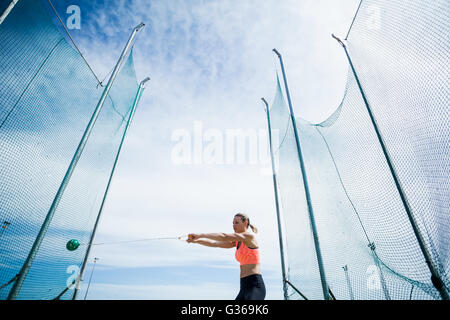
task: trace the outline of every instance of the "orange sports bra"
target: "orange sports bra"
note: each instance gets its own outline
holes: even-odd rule
[[[260,258],[258,248],[254,248],[254,249],[249,248],[242,242],[237,242],[236,247],[235,257],[238,262],[242,265],[253,264],[259,264],[260,262]]]

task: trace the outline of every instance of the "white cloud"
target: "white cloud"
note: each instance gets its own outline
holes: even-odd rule
[[[247,212],[260,231],[258,238],[261,249],[263,270],[278,272],[280,267],[277,229],[271,176],[261,176],[259,167],[243,166],[175,166],[170,162],[171,132],[179,127],[190,129],[194,120],[202,120],[209,128],[230,129],[266,128],[266,118],[260,99],[263,95],[270,103],[275,92],[275,70],[279,68],[271,49],[276,48],[283,54],[296,115],[315,121],[323,120],[338,106],[344,90],[347,66],[342,50],[331,38],[331,32],[345,34],[357,6],[358,0],[336,1],[203,1],[194,3],[183,1],[134,1],[117,1],[105,7],[102,3],[94,4],[88,13],[80,4],[84,21],[81,30],[76,36],[79,46],[102,80],[112,68],[132,28],[143,20],[147,25],[138,38],[134,49],[136,70],[139,80],[149,75],[152,79],[145,92],[126,140],[104,210],[96,242],[182,235],[191,232],[231,232],[232,216],[239,211]],[[110,266],[134,267],[191,264],[210,261],[226,267],[234,260],[233,251],[189,246],[182,243],[163,241],[145,244],[109,245],[95,247],[92,254],[101,258],[101,263]],[[236,285],[204,284],[197,287],[171,285],[163,286],[124,286],[112,284],[95,285],[91,296],[103,299],[120,298],[170,299],[174,292],[185,292],[189,299],[204,298],[206,291],[211,299],[230,298],[222,292],[229,290],[236,291]],[[107,41],[93,41],[93,35],[100,39],[100,32]]]
[[[121,16],[129,16],[129,12],[139,11],[140,19],[148,23],[135,45],[135,61],[138,80],[150,74],[152,79],[145,92],[124,147],[104,212],[97,239],[123,240],[165,236],[175,236],[193,232],[232,232],[231,219],[235,212],[246,211],[260,230],[258,237],[262,255],[262,268],[281,276],[279,247],[271,176],[260,176],[259,168],[246,166],[173,166],[170,157],[172,131],[179,128],[191,130],[194,120],[202,121],[206,127],[222,130],[238,128],[266,128],[266,120],[260,99],[263,95],[270,102],[275,92],[275,72],[278,64],[271,50],[276,47],[283,55],[287,69],[292,98],[297,115],[315,121],[324,120],[341,102],[347,74],[347,65],[342,49],[331,37],[332,31],[344,36],[359,1],[320,1],[246,2],[216,1],[188,6],[185,2],[176,1],[152,2],[150,9],[139,0],[127,6],[117,6],[114,11]],[[96,247],[94,255],[102,257],[103,264],[129,267],[189,264],[194,265],[214,260],[218,265],[230,266],[234,259],[233,250],[213,249],[169,241]],[[182,290],[191,296],[204,298],[204,287],[195,288],[159,287],[152,286],[120,289],[134,291],[132,297],[156,298],[156,292],[165,298],[173,297],[173,291]],[[111,65],[112,61],[98,55],[94,45],[89,48],[90,61],[96,66],[106,61]],[[104,22],[109,28],[126,30],[132,24],[125,18],[119,26],[111,26]],[[108,41],[109,52],[120,52],[120,45]],[[105,286],[103,291],[107,299],[110,287]],[[218,290],[210,295],[224,298]]]

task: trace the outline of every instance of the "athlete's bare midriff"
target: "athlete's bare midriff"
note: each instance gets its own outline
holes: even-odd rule
[[[261,274],[260,268],[260,264],[249,264],[247,265],[241,265],[240,268],[240,278],[242,278],[255,274]]]
[[[253,264],[241,265],[240,268],[240,278],[242,278],[255,274],[261,274],[260,266],[259,262],[258,264]],[[252,241],[244,244],[249,248],[258,248],[258,244],[255,240]]]

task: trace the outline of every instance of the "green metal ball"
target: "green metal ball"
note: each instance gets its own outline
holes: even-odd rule
[[[79,241],[75,239],[72,239],[68,241],[66,245],[67,250],[72,251],[76,250],[80,245]]]

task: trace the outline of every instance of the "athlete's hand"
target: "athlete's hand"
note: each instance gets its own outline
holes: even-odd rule
[[[194,243],[196,242],[195,237],[196,239],[195,235],[196,236],[195,234],[189,234],[187,240],[185,240],[189,243]]]
[[[197,234],[192,233],[188,235],[188,240],[187,240],[188,242],[192,242],[199,239],[199,235]]]

